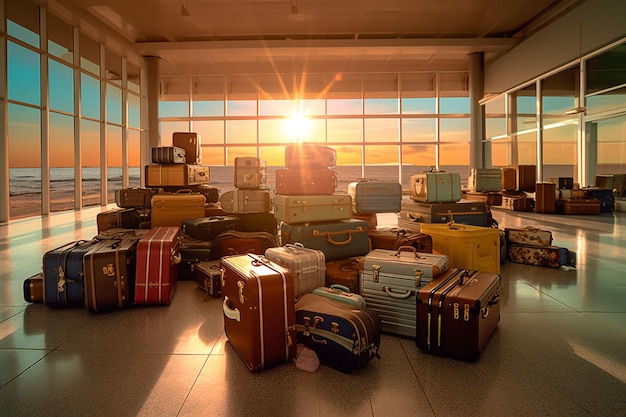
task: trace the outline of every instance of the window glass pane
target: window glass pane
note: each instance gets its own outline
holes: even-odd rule
[[[260,158],[265,161],[268,167],[285,167],[285,146],[265,146],[260,148]],[[275,173],[273,170],[271,177],[269,171],[267,177],[268,183],[270,179],[275,186]]]
[[[41,123],[41,114],[40,110],[9,103],[8,108],[8,126],[9,180],[10,195],[9,200],[10,218],[14,219],[41,214]]]
[[[621,85],[626,84],[626,42],[587,60],[585,69],[586,71],[586,90],[585,94],[591,94]]]
[[[225,144],[224,133],[224,122],[220,120],[218,121],[193,121],[194,131],[196,132],[201,136],[201,140],[202,144]]]
[[[227,115],[232,116],[257,116],[257,101],[258,91],[256,79],[250,76],[245,75],[229,76],[227,82]]]
[[[41,101],[40,82],[40,55],[37,53],[9,41],[7,44],[8,69],[7,68],[8,95],[9,99],[35,105],[40,105]]]
[[[202,160],[203,164],[209,165],[213,166],[214,165],[220,166],[225,164],[225,149],[222,145],[222,147],[202,147]],[[214,175],[214,170],[212,166],[210,175],[211,177],[211,181],[213,184],[213,178],[217,175]]]
[[[107,118],[107,122],[118,124],[122,124],[122,98],[121,89],[110,84],[106,84],[106,102]]]
[[[54,113],[50,113],[49,125],[50,147],[50,182],[51,204],[51,211],[57,211],[72,210],[74,207],[74,191],[75,187],[74,176],[74,118],[70,116]]]
[[[140,70],[138,66],[128,60],[126,66],[127,70],[127,89],[140,95],[141,89]]]
[[[327,138],[328,142],[362,142],[363,134],[363,119],[329,119],[327,122]]]
[[[436,145],[432,144],[433,145],[404,145],[401,147],[403,168],[402,173],[402,182],[403,186],[408,187],[411,175],[420,173],[426,170],[430,167],[436,166]]]
[[[257,150],[256,146],[237,146],[235,147],[228,147],[227,150],[228,154],[227,161],[227,165],[231,167],[234,166],[234,162],[235,158],[242,157],[251,157],[249,156],[257,157]],[[232,185],[233,180],[234,170],[229,179]]]
[[[441,97],[440,100],[440,114],[470,114],[470,102],[469,98],[459,97]]]
[[[402,142],[436,142],[436,125],[437,119],[432,118],[408,119],[402,119]]]
[[[626,106],[626,87],[613,89],[605,93],[590,96],[586,98],[586,114],[589,115],[616,109],[623,108]]]
[[[388,180],[390,175],[393,181],[397,181],[398,177],[399,154],[399,150],[398,146],[380,145],[369,145],[365,147],[365,169],[366,177],[371,178],[383,179]],[[391,170],[388,169],[390,165],[393,166]]]
[[[436,98],[406,98],[402,100],[402,114],[436,114]]]
[[[49,98],[50,108],[53,109],[69,113],[74,113],[74,74],[73,69],[65,65],[59,63],[49,58]]]
[[[130,93],[127,95],[128,115],[128,126],[139,128],[141,127],[141,114],[140,112],[141,108],[140,97]]]
[[[81,108],[82,116],[97,119],[101,119],[100,110],[100,81],[93,77],[83,73],[81,76]]]
[[[224,101],[193,101],[193,117],[210,116],[224,116]]]
[[[327,102],[327,109],[328,115],[362,115],[362,110],[361,105],[362,101],[359,99],[329,99]]]
[[[371,73],[365,74],[363,83],[364,87],[363,96],[364,94],[364,108],[365,114],[399,114],[398,87],[398,74],[392,73]]]
[[[290,116],[294,114],[298,114],[297,102],[293,100],[261,100],[259,103],[259,112],[261,116]]]
[[[80,64],[81,68],[96,75],[100,75],[100,46],[97,42],[81,32],[79,39],[80,44],[79,48],[80,54]]]
[[[470,136],[469,132],[470,130],[470,123],[469,118],[456,118],[452,119],[440,119],[440,142],[469,142]]]
[[[259,135],[261,143],[290,143],[296,140],[297,131],[291,131],[289,126],[288,119],[272,119],[270,120],[261,120],[260,122]]]
[[[140,157],[141,149],[140,144],[141,132],[130,128],[127,132],[127,149],[128,161],[129,181],[128,183],[129,187],[140,187],[140,182],[141,168]]]
[[[100,204],[101,183],[100,164],[100,124],[89,120],[81,120],[81,158],[82,166],[81,170],[82,186],[82,197],[84,206],[96,205]]]
[[[502,136],[507,134],[506,105],[506,95],[502,95],[494,99],[490,100],[484,105],[485,119],[485,137],[490,138],[498,136]]]
[[[34,47],[39,48],[40,44],[39,29],[40,25],[39,12],[39,7],[32,2],[18,1],[6,1],[7,32],[9,35],[29,44]]]
[[[407,73],[402,75],[402,112],[405,114],[436,114],[436,108],[435,79],[435,73],[429,72],[423,73]]]
[[[189,89],[189,79],[186,77],[170,77],[161,79],[161,93],[159,105],[159,115],[162,117],[189,117],[189,102],[190,98]]]
[[[48,12],[47,17],[48,45],[48,52],[53,55],[69,63],[73,63],[73,30],[71,26],[55,16],[49,13]]]
[[[115,190],[122,189],[122,128],[118,126],[107,125],[107,178],[108,184],[107,203],[115,203]]]
[[[517,148],[517,164],[534,165],[537,163],[537,134],[534,132],[532,133],[521,134],[513,137],[514,144]]]
[[[543,179],[548,180],[554,177],[573,177],[575,182],[580,183],[577,173],[577,139],[578,123],[565,124],[566,125],[548,129],[544,129],[543,138]]]
[[[232,144],[246,144],[257,143],[257,122],[254,120],[237,120],[233,121],[227,121],[227,143]]]
[[[171,146],[172,142],[173,132],[190,132],[189,122],[183,121],[173,122],[167,121],[160,121],[160,128],[161,146]]]
[[[578,96],[579,84],[579,65],[560,72],[542,80],[542,103],[544,116],[543,121],[544,128],[551,125],[562,122],[568,119],[577,118],[577,115],[566,115],[567,111],[577,107],[579,104]]]
[[[439,170],[458,173],[462,178],[466,178],[468,174],[469,158],[470,149],[469,148],[469,143],[455,143],[451,144],[441,144],[439,154]]]
[[[512,155],[513,141],[509,138],[501,138],[503,139],[494,140],[486,142],[484,146],[488,147],[491,158],[490,162],[486,160],[486,165],[489,166],[489,162],[492,167],[499,167],[506,166],[515,165],[511,157]]]
[[[118,85],[121,85],[122,77],[122,66],[121,57],[116,53],[112,51],[107,48],[106,51],[105,62],[106,70],[105,74],[107,81],[111,82]]]
[[[220,76],[199,76],[193,78],[193,116],[224,116],[224,104],[225,94],[224,77]]]
[[[622,174],[626,173],[626,129],[623,128],[626,126],[626,116],[623,115],[593,122],[596,126],[597,159],[597,163],[596,174]],[[593,179],[595,185],[595,176]]]
[[[399,138],[399,119],[365,119],[365,127],[364,134],[366,142],[388,142],[397,143]]]
[[[440,75],[440,93],[441,97],[469,97],[469,72],[442,72]]]

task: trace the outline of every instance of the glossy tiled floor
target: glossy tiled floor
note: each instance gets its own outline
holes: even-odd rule
[[[468,363],[422,353],[410,339],[383,334],[380,358],[356,374],[346,375],[324,366],[314,373],[303,372],[288,364],[256,373],[249,372],[224,337],[220,299],[206,297],[191,281],[181,281],[171,307],[140,308],[95,316],[81,309],[54,310],[39,304],[26,304],[22,298],[22,281],[40,270],[43,252],[70,241],[95,235],[95,210],[0,224],[0,416],[327,416],[600,416],[626,416],[626,213],[597,216],[561,216],[493,211],[501,227],[534,225],[553,230],[556,244],[577,251],[578,268],[570,271],[505,263],[502,268],[502,320],[478,362]]]

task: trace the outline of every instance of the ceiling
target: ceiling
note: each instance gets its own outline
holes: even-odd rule
[[[467,70],[469,63],[468,53],[484,52],[486,62],[511,49],[525,37],[540,29],[585,0],[243,0],[47,0],[47,4],[53,11],[56,7],[80,17],[82,25],[105,25],[115,30],[126,41],[132,43],[140,54],[161,57],[160,71],[162,75],[280,71],[366,70],[370,71],[439,70]]]

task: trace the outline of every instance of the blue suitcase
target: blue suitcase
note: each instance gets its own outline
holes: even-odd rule
[[[316,294],[309,293],[302,296],[296,303],[296,328],[298,342],[303,344],[315,351],[321,363],[345,373],[352,373],[365,365],[372,359],[379,356],[381,324],[380,318],[376,312],[366,307],[360,308]]]
[[[47,252],[43,255],[44,304],[51,307],[84,307],[84,268],[83,257],[101,242],[95,239],[90,241],[81,240],[72,242],[60,247]]]
[[[588,188],[582,188],[585,194],[588,198],[592,198],[600,200],[600,212],[613,212],[615,208],[615,198],[614,193],[612,189],[606,189],[594,188],[590,187]]]
[[[282,245],[290,243],[301,243],[304,247],[319,250],[324,253],[326,261],[329,261],[364,255],[369,252],[369,245],[368,226],[366,221],[353,219],[331,222],[315,223],[293,224],[281,223],[280,228],[280,240]]]

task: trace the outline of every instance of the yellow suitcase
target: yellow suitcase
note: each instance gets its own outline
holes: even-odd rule
[[[167,226],[171,227],[176,226],[181,227],[184,220],[198,218],[205,216],[204,212],[206,199],[204,195],[200,193],[192,193],[184,190],[174,193],[160,193],[153,196],[151,202],[151,223],[152,227]]]
[[[433,251],[449,256],[450,268],[459,268],[500,274],[500,233],[498,229],[494,228],[452,223],[440,224],[421,223],[420,227],[421,232],[431,236],[433,244]]]

